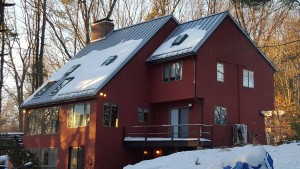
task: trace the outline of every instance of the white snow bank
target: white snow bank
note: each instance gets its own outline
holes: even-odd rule
[[[200,150],[181,152],[151,160],[143,161],[134,165],[129,165],[123,168],[126,169],[206,169],[212,165],[219,162],[223,160],[224,162],[228,159],[233,159],[232,164],[234,164],[234,160],[243,159],[253,160],[252,163],[257,163],[258,157],[250,157],[252,151],[263,151],[263,148],[270,154],[273,160],[273,164],[275,169],[300,169],[300,144],[293,143],[279,146],[255,146],[249,145],[244,147],[240,147],[221,149],[216,149]],[[260,157],[261,153],[258,153]]]

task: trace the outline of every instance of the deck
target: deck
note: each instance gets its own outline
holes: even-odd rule
[[[148,147],[184,147],[188,148],[196,147],[211,147],[213,138],[212,133],[212,126],[203,124],[182,124],[178,125],[156,125],[134,126],[124,128],[124,146],[127,147],[147,148]]]

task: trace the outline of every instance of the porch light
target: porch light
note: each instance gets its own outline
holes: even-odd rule
[[[156,150],[155,153],[157,156],[161,155],[162,153],[162,151],[160,150]]]
[[[148,155],[148,151],[146,150],[144,150],[143,153],[144,155]]]
[[[106,97],[107,96],[106,93],[101,92],[99,95],[102,97]]]
[[[190,104],[189,102],[188,107],[192,107],[193,106],[191,102]]]

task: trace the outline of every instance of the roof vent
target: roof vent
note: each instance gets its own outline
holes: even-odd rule
[[[95,41],[105,37],[106,36],[113,30],[114,30],[114,25],[111,19],[110,19],[107,18],[103,19],[96,21],[91,24],[91,41]]]
[[[188,36],[187,34],[182,34],[178,36],[177,37],[172,44],[172,46],[176,45],[180,45]]]

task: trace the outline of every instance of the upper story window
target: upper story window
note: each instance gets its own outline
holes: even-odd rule
[[[89,126],[90,120],[90,103],[80,103],[76,104],[73,104],[68,106],[67,115],[67,125],[69,128],[82,127]]]
[[[110,64],[116,60],[117,59],[117,55],[112,55],[114,56],[109,56],[102,64],[101,66],[106,66]]]
[[[44,93],[55,83],[56,83],[56,81],[53,81],[49,82],[41,89],[33,96],[40,96]]]
[[[26,115],[27,119],[26,130],[27,131],[26,134],[28,135],[32,135],[51,134],[55,134],[59,132],[59,107],[51,107],[47,108],[43,108],[30,110]]]
[[[182,62],[177,62],[173,63],[164,65],[163,78],[163,82],[167,82],[171,81],[180,80],[182,79]]]
[[[225,126],[227,123],[227,111],[226,107],[216,106],[214,111],[215,117],[215,125],[221,125]]]
[[[172,46],[176,45],[180,45],[188,36],[187,34],[182,34],[178,36],[177,37],[172,44]]]
[[[81,64],[76,64],[78,65],[73,65],[65,74],[65,76],[67,76],[77,69],[80,65]]]
[[[222,82],[224,82],[224,64],[218,63],[217,64],[217,81]]]
[[[118,127],[118,105],[114,104],[106,103],[104,104],[103,121],[103,125],[107,127]]]
[[[61,89],[71,81],[75,78],[73,77],[65,79],[59,86],[57,86],[52,92],[52,94],[58,93]]]
[[[139,107],[137,110],[137,115],[139,124],[140,123],[148,123],[149,121],[149,110],[147,108],[143,108]]]
[[[245,87],[254,88],[254,72],[249,70],[244,69],[243,72],[243,86]]]

